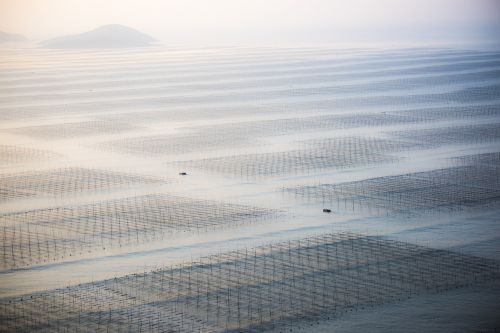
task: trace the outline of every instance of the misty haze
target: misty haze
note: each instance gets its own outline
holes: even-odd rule
[[[147,1],[5,1],[0,4],[0,307],[0,332],[500,332],[500,86],[499,3],[494,0],[382,1],[377,5],[369,1],[264,1],[216,0],[209,4],[196,0]]]

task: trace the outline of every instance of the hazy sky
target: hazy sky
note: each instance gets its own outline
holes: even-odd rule
[[[165,42],[185,43],[194,42],[291,42],[295,41],[332,42],[434,40],[494,39],[499,35],[500,17],[500,0],[281,0],[71,0],[0,0],[0,30],[23,34],[32,39],[43,39],[90,30],[105,24],[118,23],[130,26],[150,34]]]

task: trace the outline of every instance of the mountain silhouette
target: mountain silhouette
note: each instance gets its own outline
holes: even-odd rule
[[[0,43],[9,42],[18,42],[25,41],[28,39],[24,36],[19,34],[14,34],[1,31],[0,32]]]
[[[132,28],[122,25],[114,24],[112,25],[106,25],[85,33],[64,36],[44,41],[41,43],[44,47],[51,48],[116,48],[139,47],[149,46],[156,40],[148,35]]]

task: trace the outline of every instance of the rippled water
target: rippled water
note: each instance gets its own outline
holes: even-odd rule
[[[0,217],[3,249],[0,255],[0,297],[11,297],[120,276],[193,260],[197,256],[244,248],[326,232],[345,231],[382,236],[433,248],[446,249],[500,261],[500,229],[498,225],[500,189],[500,52],[435,48],[391,49],[340,49],[324,47],[302,48],[260,48],[182,49],[149,48],[124,51],[65,51],[38,49],[5,49],[0,52]],[[331,214],[323,213],[322,208],[333,209]]]

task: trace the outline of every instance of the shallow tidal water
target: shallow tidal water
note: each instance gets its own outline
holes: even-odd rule
[[[499,262],[500,258],[500,52],[455,48],[343,49],[325,46],[301,48],[267,48],[171,49],[157,47],[123,51],[71,51],[36,49],[6,49],[0,52],[0,223],[2,244],[0,280],[0,297],[5,301],[44,292],[189,263],[196,258],[329,233],[346,232],[377,237]],[[341,313],[333,319],[297,324],[293,331],[344,332],[381,331],[498,331],[498,278],[491,281],[438,294],[420,294],[403,301]]]

